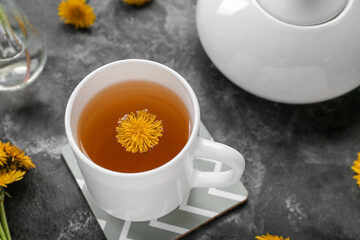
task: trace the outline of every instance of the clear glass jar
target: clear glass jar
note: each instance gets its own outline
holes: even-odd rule
[[[0,0],[0,91],[14,91],[22,89],[35,81],[43,69],[47,58],[46,49],[44,42],[40,35],[33,25],[29,21],[18,5],[12,0]]]

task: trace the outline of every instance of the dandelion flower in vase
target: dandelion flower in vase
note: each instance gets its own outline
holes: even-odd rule
[[[260,236],[256,236],[256,240],[290,240],[290,238],[286,238],[286,239],[282,237],[280,237],[276,235],[269,235],[268,232],[266,236],[264,235]]]
[[[125,147],[126,151],[134,153],[138,152],[143,153],[148,151],[152,148],[159,143],[159,139],[162,135],[163,130],[162,121],[160,120],[156,120],[156,116],[150,113],[146,109],[144,110],[136,111],[136,113],[130,112],[132,113],[127,114],[118,120],[118,125],[116,128],[117,135],[116,136],[118,142],[124,147]]]
[[[357,184],[359,185],[360,188],[360,153],[358,153],[358,159],[354,161],[352,168],[352,170],[357,174],[354,176],[354,180],[355,179],[357,180]]]
[[[138,6],[139,7],[144,5],[149,2],[151,1],[149,0],[123,0],[124,2],[130,5]]]
[[[61,1],[61,2],[58,7],[58,16],[59,14],[61,20],[65,20],[63,21],[67,24],[70,24],[75,26],[75,28],[88,28],[93,25],[96,19],[96,17],[91,6],[89,6],[85,0],[67,0],[65,1]]]

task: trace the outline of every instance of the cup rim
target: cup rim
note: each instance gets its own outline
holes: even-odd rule
[[[100,67],[89,73],[86,77],[82,79],[72,92],[67,104],[65,112],[65,131],[70,145],[75,154],[86,164],[90,167],[104,174],[113,176],[136,177],[156,174],[170,167],[180,160],[190,148],[195,140],[199,131],[200,119],[200,107],[196,95],[188,82],[178,73],[176,71],[165,65],[154,61],[143,59],[125,59],[108,63]],[[72,107],[79,93],[87,82],[94,76],[100,72],[105,71],[115,65],[127,64],[129,63],[135,63],[148,64],[162,69],[172,74],[185,88],[191,99],[192,104],[194,108],[194,113],[193,126],[188,140],[185,145],[177,155],[164,164],[156,168],[142,172],[128,173],[119,172],[107,169],[95,163],[81,151],[73,136],[70,123]]]

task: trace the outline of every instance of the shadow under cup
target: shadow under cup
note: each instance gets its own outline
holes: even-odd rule
[[[198,101],[192,89],[185,79],[168,67],[152,61],[135,59],[133,60],[124,60],[111,63],[99,68],[84,78],[74,90],[67,105],[65,116],[65,126],[67,136],[88,189],[95,202],[104,210],[115,217],[132,221],[144,221],[157,218],[168,213],[177,207],[184,200],[191,188],[192,177],[192,161],[191,156],[194,151],[196,139],[199,131],[200,114]],[[80,150],[77,127],[82,111],[89,101],[98,93],[110,86],[121,82],[132,80],[150,81],[161,85],[171,90],[182,100],[188,111],[191,123],[191,133],[185,146],[172,160],[157,168],[145,172],[133,173],[125,173],[115,172],[104,168],[94,163]]]

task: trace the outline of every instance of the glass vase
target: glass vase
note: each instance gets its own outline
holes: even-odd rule
[[[47,56],[44,42],[37,30],[29,21],[19,6],[12,0],[0,0],[0,91],[14,91],[22,89],[35,81],[44,68]]]

